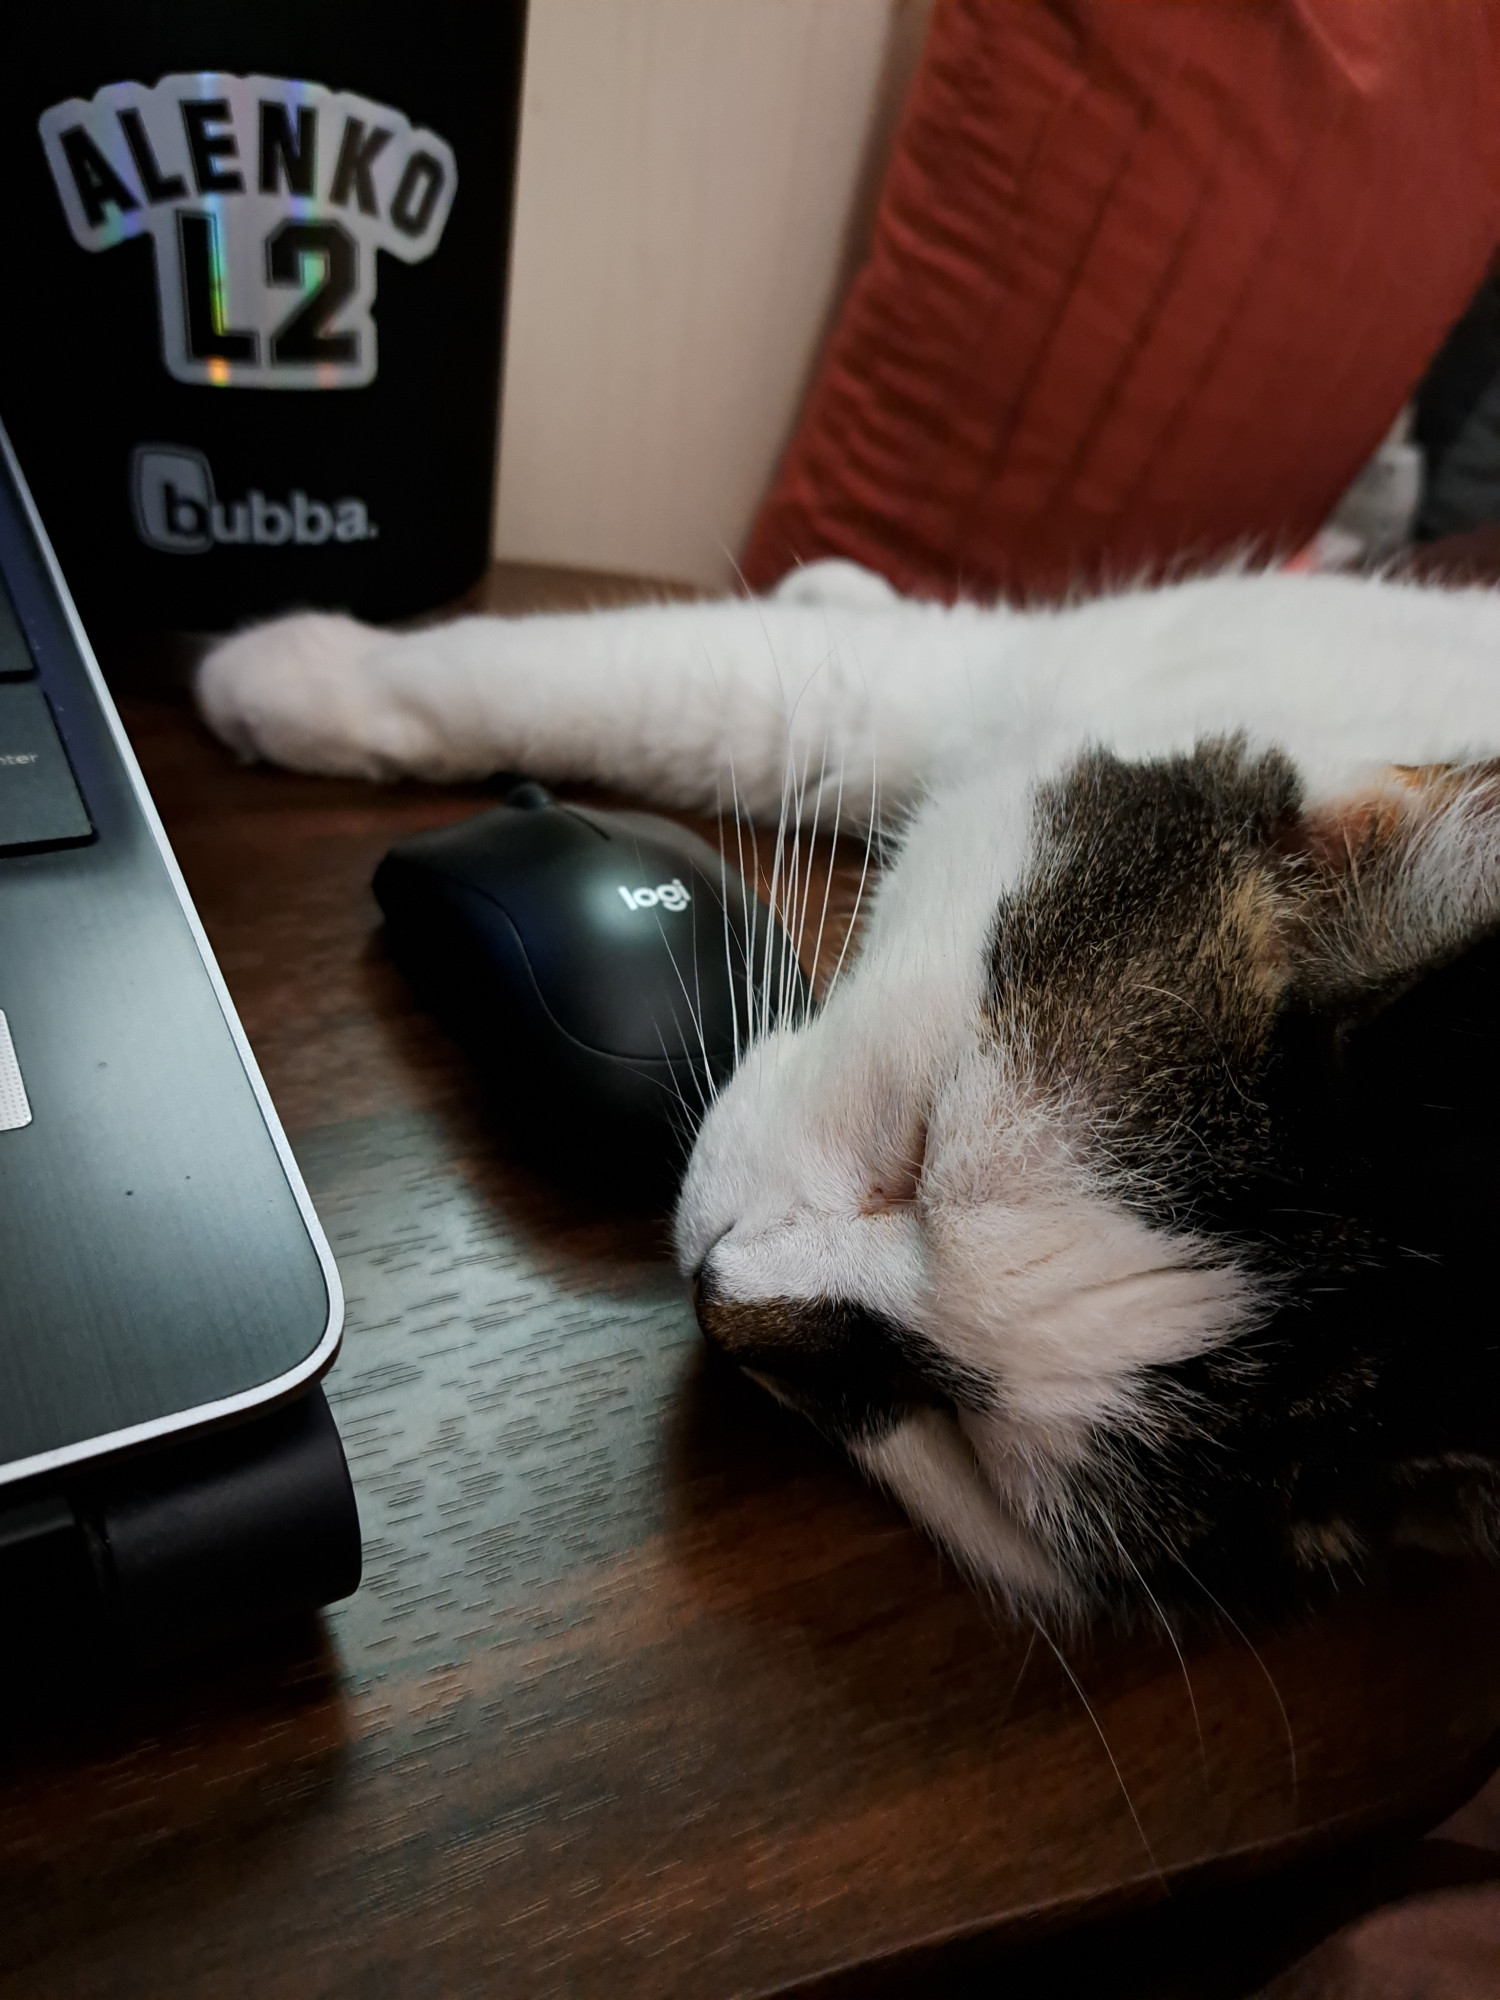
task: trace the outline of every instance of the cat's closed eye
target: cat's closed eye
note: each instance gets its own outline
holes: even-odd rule
[[[927,1129],[924,1122],[900,1153],[871,1181],[860,1207],[864,1215],[876,1215],[895,1209],[911,1208],[917,1200],[927,1145]]]

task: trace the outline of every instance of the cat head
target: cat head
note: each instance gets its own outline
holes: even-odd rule
[[[1263,1587],[1354,1562],[1391,1530],[1456,1520],[1487,1536],[1500,1428],[1489,1416],[1489,1336],[1475,1324],[1495,1091],[1483,1013],[1500,984],[1486,936],[1500,921],[1500,768],[1385,770],[1339,799],[1309,804],[1287,759],[1218,740],[1183,756],[1133,764],[1093,753],[1023,798],[982,777],[937,795],[916,815],[877,894],[856,964],[812,1020],[756,1043],[703,1122],[675,1217],[678,1254],[708,1339],[835,1439],[977,1578],[1018,1604],[1077,1614],[1101,1604]]]

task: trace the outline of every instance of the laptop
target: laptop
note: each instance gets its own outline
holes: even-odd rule
[[[4,432],[0,429],[0,1591],[10,1608],[50,1632],[115,1637],[139,1654],[177,1650],[239,1626],[308,1609],[352,1592],[361,1574],[358,1515],[340,1440],[318,1382],[339,1347],[343,1301],[332,1257]]]

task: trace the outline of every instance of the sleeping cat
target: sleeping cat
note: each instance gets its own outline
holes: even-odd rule
[[[899,827],[852,965],[811,1020],[758,1040],[704,1118],[675,1214],[677,1254],[707,1337],[836,1440],[980,1581],[1018,1607],[1067,1617],[1134,1602],[1253,1596],[1358,1568],[1391,1537],[1500,1545],[1500,1342],[1491,1279],[1500,1083],[1493,1028],[1500,969],[1500,611],[1500,595],[1280,574],[1222,576],[1045,611],[909,602],[847,564],[800,570],[771,598],[452,624],[398,636],[320,614],[294,617],[226,641],[203,664],[198,695],[209,723],[237,750],[312,771],[457,780],[502,768],[608,784],[690,808],[733,795],[746,812],[823,823],[876,795]]]

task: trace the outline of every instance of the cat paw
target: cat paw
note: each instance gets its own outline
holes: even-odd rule
[[[309,613],[290,616],[239,633],[213,648],[198,668],[195,690],[198,707],[209,727],[245,760],[264,759],[301,771],[379,779],[397,775],[409,766],[401,740],[401,719],[377,662],[384,636],[345,616]]]
[[[843,559],[831,558],[796,567],[778,584],[772,594],[778,601],[817,605],[834,605],[851,609],[876,610],[887,609],[898,600],[898,593],[885,578],[862,566]]]

